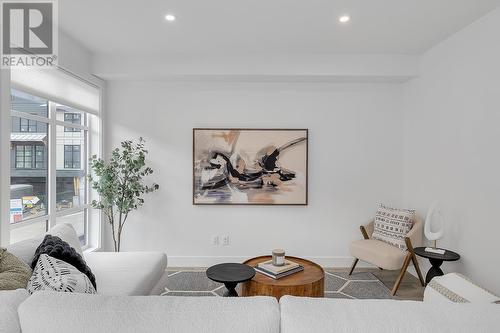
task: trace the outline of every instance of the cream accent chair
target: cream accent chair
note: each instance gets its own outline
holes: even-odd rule
[[[413,251],[414,246],[418,247],[422,245],[422,221],[420,217],[416,216],[414,224],[412,228],[406,236],[405,241],[408,250],[404,251],[396,247],[389,244],[372,238],[374,227],[374,218],[366,226],[360,226],[361,232],[364,238],[363,240],[353,241],[350,246],[350,252],[354,259],[349,275],[353,273],[355,267],[359,260],[375,265],[381,269],[392,270],[401,270],[392,290],[392,295],[395,295],[411,260],[414,265],[421,283],[424,287],[424,281],[418,263],[417,259]]]

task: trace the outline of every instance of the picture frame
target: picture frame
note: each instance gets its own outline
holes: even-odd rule
[[[266,205],[289,206],[303,206],[308,205],[308,146],[309,136],[308,129],[280,128],[193,128],[193,184],[192,201],[193,205]]]

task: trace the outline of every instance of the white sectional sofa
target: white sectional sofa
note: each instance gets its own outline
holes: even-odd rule
[[[244,332],[267,333],[276,333],[280,331],[280,314],[278,302],[274,298],[266,297],[234,298],[208,297],[135,296],[118,296],[67,294],[48,292],[38,292],[31,296],[21,304],[18,311],[21,329],[23,333],[48,333],[61,332],[84,333],[129,333],[150,332],[183,333],[208,332],[213,333],[235,333]]]
[[[167,257],[164,253],[156,252],[97,252],[83,253],[80,248],[78,238],[74,229],[70,224],[59,224],[50,230],[49,233],[62,239],[67,242],[81,254],[94,274],[96,278],[98,293],[104,295],[150,295],[155,289],[156,285],[164,275],[167,264]],[[43,239],[43,237],[35,239],[30,239],[16,243],[7,247],[7,250],[30,265],[36,249]]]
[[[22,301],[18,308],[19,324],[23,333],[75,332],[116,333],[158,332],[173,333],[192,333],[197,332],[220,333],[280,333],[365,332],[395,333],[400,332],[444,332],[448,333],[475,332],[498,332],[500,327],[500,305],[492,304],[436,304],[412,301],[380,300],[356,300],[309,298],[285,296],[278,303],[275,298],[265,297],[231,298],[207,297],[135,296],[118,296],[92,295],[46,292],[38,292]]]
[[[388,333],[411,332],[427,333],[434,332],[459,333],[500,332],[500,306],[495,304],[468,304],[450,303],[446,305],[414,301],[380,300],[357,300],[295,297],[285,296],[280,299],[281,333],[336,332],[375,332]]]
[[[149,295],[155,290],[155,287],[165,273],[167,262],[167,258],[164,253],[154,252],[122,252],[118,253],[108,252],[92,252],[84,254],[84,258],[94,274],[96,278],[98,293],[104,295]]]
[[[383,300],[358,300],[282,297],[279,303],[272,297],[254,297],[240,298],[144,296],[159,288],[152,288],[160,279],[166,268],[167,260],[165,254],[153,252],[99,253],[83,254],[86,261],[96,276],[98,295],[41,291],[31,295],[25,290],[0,291],[0,333],[64,333],[68,332],[113,333],[142,332],[191,333],[197,332],[222,333],[261,333],[394,332],[500,332],[500,304],[465,304]],[[14,254],[29,263],[41,239],[22,242],[8,248]],[[64,239],[72,234],[71,229],[61,227],[50,231]]]

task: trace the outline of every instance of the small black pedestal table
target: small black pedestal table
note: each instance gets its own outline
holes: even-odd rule
[[[445,253],[441,255],[441,254],[430,252],[426,252],[424,247],[414,247],[414,253],[419,256],[429,259],[432,266],[429,270],[426,276],[426,284],[430,282],[435,276],[440,276],[444,275],[444,274],[440,267],[444,261],[456,261],[460,259],[460,255],[452,251],[444,249]]]
[[[255,272],[254,268],[248,265],[236,263],[224,263],[209,267],[206,272],[207,277],[212,280],[216,282],[223,283],[228,291],[223,295],[226,297],[239,297],[235,289],[238,283],[243,282],[250,280],[255,276]]]

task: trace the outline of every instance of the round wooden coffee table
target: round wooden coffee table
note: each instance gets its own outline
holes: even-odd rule
[[[257,272],[252,279],[242,284],[241,296],[271,296],[275,297],[279,300],[281,296],[286,295],[314,297],[324,297],[324,271],[322,267],[311,261],[295,257],[287,256],[286,258],[299,264],[304,266],[304,270],[300,272],[282,278],[277,280],[266,276]],[[243,263],[253,267],[259,263],[265,261],[270,260],[272,256],[262,256],[250,259]]]

